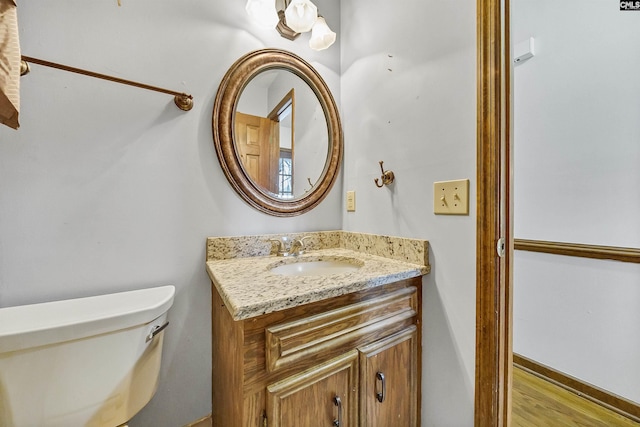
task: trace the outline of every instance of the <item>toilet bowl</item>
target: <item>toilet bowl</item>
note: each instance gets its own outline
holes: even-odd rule
[[[164,330],[167,324],[167,313],[173,302],[175,286],[162,286],[147,289],[37,304],[0,308],[0,427],[115,427],[125,424],[150,401],[157,387],[161,358]]]

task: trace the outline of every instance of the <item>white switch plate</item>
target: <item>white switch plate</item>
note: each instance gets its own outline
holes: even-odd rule
[[[469,215],[469,179],[434,182],[434,214],[460,215]]]
[[[346,199],[347,211],[350,212],[354,212],[355,210],[355,191],[347,191]]]

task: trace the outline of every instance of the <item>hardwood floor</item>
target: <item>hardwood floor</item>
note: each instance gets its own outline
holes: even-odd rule
[[[640,423],[635,422],[603,407],[514,366],[513,372],[512,405],[512,427],[640,427]]]

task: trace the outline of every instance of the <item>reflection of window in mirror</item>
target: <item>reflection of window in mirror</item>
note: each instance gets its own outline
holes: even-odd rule
[[[278,175],[278,195],[283,198],[292,198],[293,196],[292,152],[291,149],[281,148],[280,151]]]

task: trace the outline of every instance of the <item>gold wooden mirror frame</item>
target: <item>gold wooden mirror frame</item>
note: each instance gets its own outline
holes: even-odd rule
[[[233,64],[222,79],[214,103],[212,123],[214,144],[220,164],[229,182],[237,193],[248,203],[255,208],[270,215],[283,217],[298,215],[313,209],[327,196],[337,177],[342,157],[343,147],[342,127],[336,103],[327,85],[317,71],[303,59],[287,51],[275,49],[262,49],[245,54]],[[234,143],[235,112],[242,92],[249,82],[261,72],[273,69],[283,69],[295,74],[308,84],[317,97],[326,118],[329,142],[327,158],[322,174],[311,190],[303,196],[293,199],[280,199],[254,182],[244,168]]]

